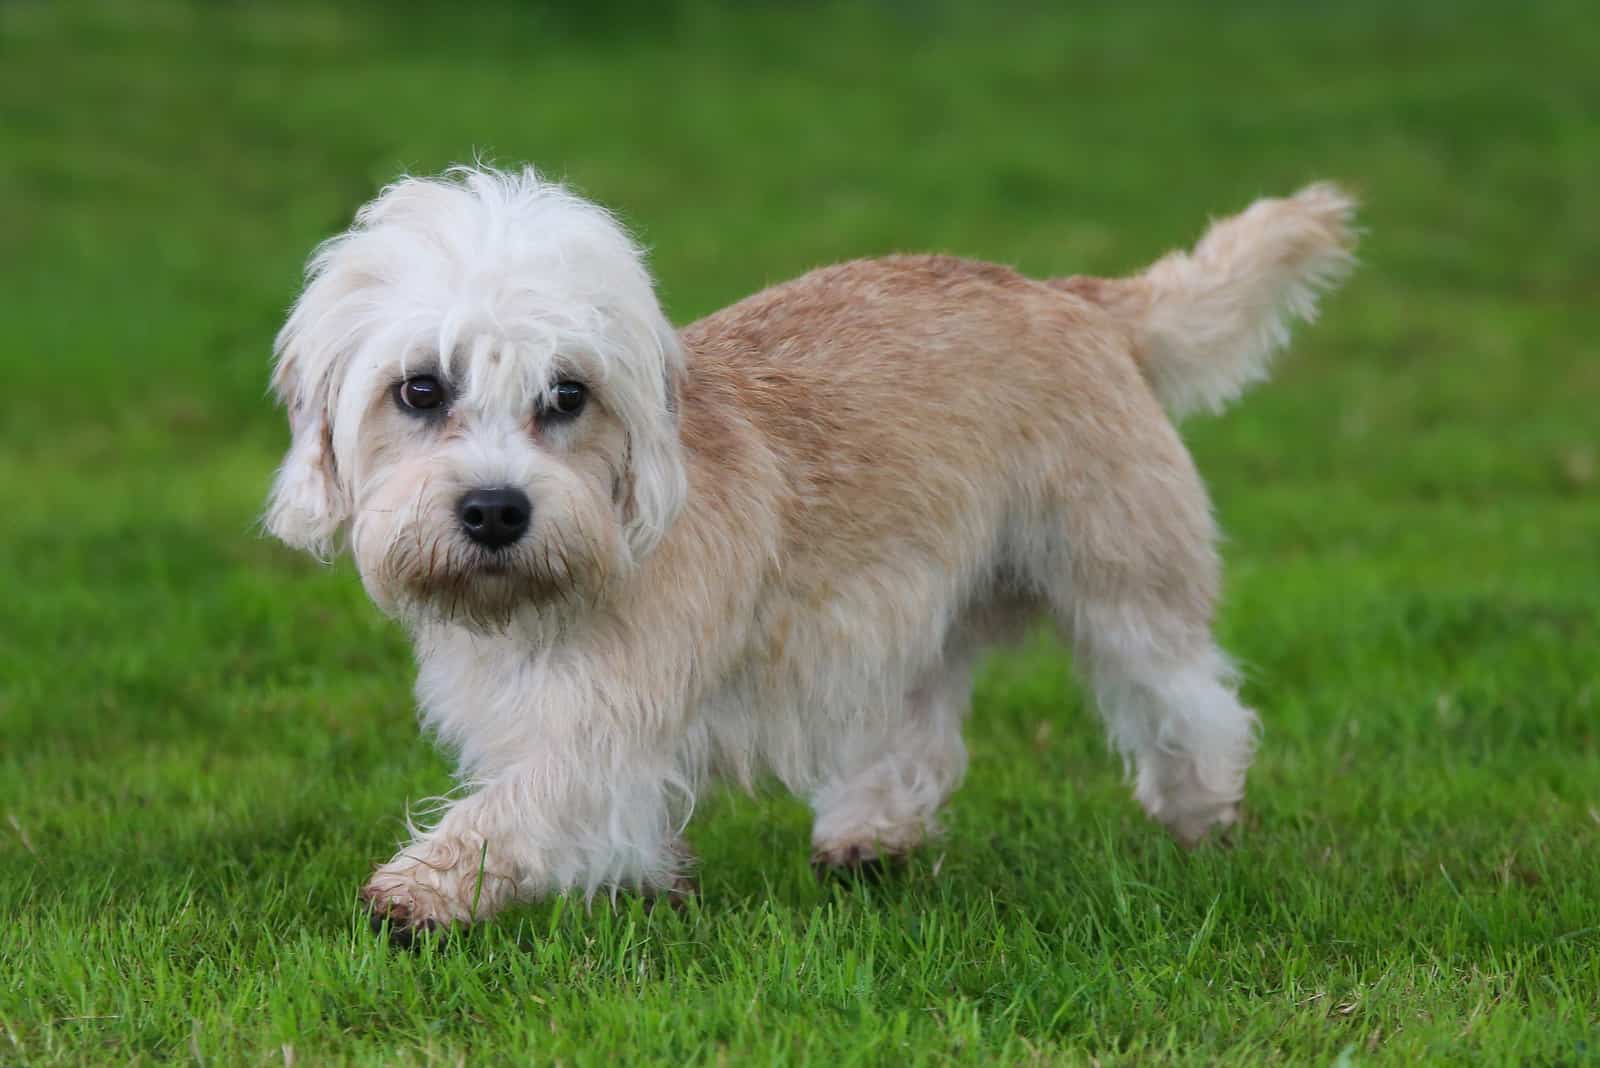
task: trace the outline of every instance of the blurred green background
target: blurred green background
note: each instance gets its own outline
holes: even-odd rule
[[[171,1059],[256,1063],[828,1061],[833,1063],[1535,1060],[1593,1063],[1600,1048],[1600,201],[1600,23],[1592,3],[1017,3],[434,5],[78,3],[0,2],[0,720],[0,1063],[118,1063]],[[899,250],[950,251],[1051,274],[1131,271],[1257,196],[1332,177],[1364,198],[1362,267],[1265,385],[1225,417],[1184,427],[1230,537],[1224,632],[1267,724],[1247,825],[1234,848],[1182,856],[1137,814],[1054,645],[1043,639],[985,673],[972,730],[973,769],[940,846],[884,887],[816,887],[805,867],[805,813],[783,798],[712,798],[691,834],[705,861],[703,900],[682,917],[543,904],[439,951],[393,955],[366,935],[353,890],[402,833],[402,806],[449,787],[448,766],[414,730],[407,644],[366,602],[347,564],[327,569],[263,540],[255,521],[288,432],[265,392],[270,346],[308,253],[398,172],[430,173],[473,156],[533,164],[619,211],[648,244],[669,312],[682,323],[813,265]]]

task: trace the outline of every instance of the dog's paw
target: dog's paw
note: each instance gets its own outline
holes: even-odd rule
[[[1199,806],[1175,812],[1167,812],[1157,817],[1182,847],[1192,850],[1207,842],[1231,844],[1231,837],[1226,833],[1240,822],[1241,804],[1236,801],[1207,806]]]
[[[435,937],[442,940],[449,928],[432,919],[414,921],[403,907],[392,903],[385,912],[380,906],[369,903],[369,925],[374,935],[386,938],[390,944],[403,949],[414,949],[427,937]]]
[[[699,897],[700,889],[698,880],[689,875],[681,875],[668,888],[646,888],[642,893],[645,911],[650,912],[659,907],[665,907],[675,911],[681,911],[687,907],[691,899]]]
[[[811,856],[811,866],[819,881],[830,879],[840,879],[850,881],[879,882],[904,865],[908,851],[888,849],[878,842],[843,842],[815,848]]]
[[[360,898],[368,909],[371,928],[375,934],[386,935],[392,944],[410,949],[425,935],[446,933],[460,918],[453,914],[437,891],[421,884],[404,873],[381,867],[360,891]]]
[[[1238,823],[1244,794],[1244,764],[1215,764],[1207,774],[1201,774],[1192,756],[1164,755],[1147,761],[1141,768],[1135,796],[1148,815],[1167,829],[1181,846],[1192,849]]]
[[[1232,836],[1228,832],[1238,825],[1243,802],[1212,798],[1205,799],[1187,798],[1187,804],[1167,804],[1149,812],[1184,849],[1196,849],[1206,843],[1232,844]]]

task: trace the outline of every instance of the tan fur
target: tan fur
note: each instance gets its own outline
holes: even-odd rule
[[[281,373],[301,431],[332,445],[290,453],[273,515],[304,519],[279,533],[305,545],[343,522],[373,599],[407,623],[417,641],[423,716],[458,753],[469,791],[376,873],[363,894],[379,914],[410,925],[479,919],[511,901],[570,888],[681,887],[690,855],[680,836],[699,784],[714,775],[749,784],[769,773],[813,804],[818,861],[838,864],[910,850],[936,828],[936,814],[966,770],[961,733],[976,659],[1044,615],[1070,640],[1144,807],[1186,843],[1235,818],[1253,748],[1255,715],[1237,701],[1229,667],[1209,633],[1220,581],[1215,531],[1204,487],[1165,410],[1217,404],[1259,374],[1285,326],[1348,261],[1348,201],[1324,185],[1221,222],[1190,256],[1175,254],[1133,280],[1030,280],[1003,266],[939,256],[903,256],[831,266],[762,292],[690,326],[649,354],[571,338],[534,358],[499,335],[518,315],[502,309],[465,357],[448,431],[431,434],[384,398],[396,371],[352,380],[318,370],[328,409],[360,424],[330,431],[303,412],[304,367],[342,366],[349,358],[288,329]],[[505,483],[527,489],[537,521],[527,545],[491,559],[471,549],[453,528],[450,507],[464,486]],[[546,435],[528,417],[524,369],[535,393],[555,374],[591,376],[593,409],[570,429]],[[568,195],[534,178],[490,177],[483,203]],[[561,200],[573,233],[627,258],[605,218]],[[390,249],[378,228],[354,231],[337,253],[363,262]],[[355,273],[332,254],[302,304],[321,309],[319,287]],[[650,337],[656,311],[633,302],[628,346]],[[629,264],[597,258],[597,272],[636,281]],[[353,517],[317,513],[318,506],[349,498]],[[333,311],[297,310],[295,322],[336,319]],[[1197,323],[1192,346],[1179,332],[1186,314]],[[451,263],[428,267],[449,290]],[[407,205],[436,191],[404,189]]]

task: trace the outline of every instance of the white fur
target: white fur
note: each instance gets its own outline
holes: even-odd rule
[[[848,367],[762,355],[780,378],[736,377],[746,350],[790,352],[784,309],[808,300],[840,322],[827,271],[791,298],[779,287],[702,345],[723,344],[688,397],[684,348],[660,309],[640,251],[609,213],[534,174],[461,167],[444,180],[406,178],[389,187],[311,261],[307,284],[279,338],[275,383],[289,410],[294,439],[273,490],[266,523],[285,542],[326,554],[347,541],[372,598],[415,638],[423,720],[459,757],[463,791],[368,883],[367,901],[401,925],[482,919],[509,902],[572,888],[674,888],[689,862],[681,837],[699,787],[713,774],[747,783],[768,772],[814,805],[816,856],[831,864],[910,848],[928,834],[966,767],[961,735],[975,659],[1047,611],[1074,642],[1142,804],[1188,842],[1234,818],[1251,757],[1255,716],[1238,702],[1227,661],[1208,634],[1217,577],[1213,527],[1199,478],[1119,341],[1131,327],[1156,392],[1176,409],[1217,405],[1262,373],[1266,356],[1344,260],[1308,232],[1349,205],[1327,189],[1217,225],[1191,256],[1169,256],[1141,278],[1099,287],[1107,306],[1128,305],[1121,319],[1016,276],[941,262],[871,267],[885,286],[924,285],[942,301],[962,285],[983,298],[933,333],[861,338],[838,324],[846,345],[911,345],[962,367],[980,344],[1016,360],[994,322],[1052,344],[1032,367],[1080,378],[1033,414],[1026,448],[975,435],[941,459],[925,433],[929,411],[962,425],[962,393],[911,420],[919,399],[877,373],[870,352]],[[849,469],[816,437],[808,475],[796,467],[815,430],[796,427],[784,454],[730,391],[817,390],[847,371],[891,401],[873,413],[882,451]],[[527,539],[491,558],[459,532],[454,504],[465,490],[506,484],[526,491],[536,519]],[[430,424],[398,408],[391,389],[404,375],[433,371],[455,384],[448,417]],[[591,411],[567,426],[531,416],[562,375],[592,384]],[[703,424],[698,456],[686,455],[679,405],[728,406]],[[821,516],[840,499],[859,509],[831,527]],[[919,518],[873,526],[879,511]]]
[[[581,363],[602,383],[634,429],[633,507],[625,527],[633,556],[646,555],[672,522],[684,498],[685,476],[672,421],[657,417],[675,406],[673,391],[684,364],[677,336],[655,300],[653,283],[637,246],[606,210],[527,170],[519,175],[459,166],[446,179],[404,178],[361,210],[351,230],[326,242],[309,261],[306,286],[277,339],[276,387],[290,412],[296,441],[274,485],[267,527],[285,542],[327,554],[351,515],[351,486],[361,415],[374,383],[432,354],[447,372],[462,371],[468,393],[526,399],[551,384],[552,368],[564,357]]]
[[[1338,283],[1354,266],[1347,233],[1355,202],[1332,184],[1318,183],[1289,198],[1260,200],[1243,213],[1214,224],[1193,250],[1170,253],[1139,276],[1147,288],[1140,323],[1146,371],[1157,394],[1176,417],[1198,410],[1219,412],[1252,384],[1266,379],[1271,357],[1288,343],[1294,320],[1314,321],[1318,294]]]

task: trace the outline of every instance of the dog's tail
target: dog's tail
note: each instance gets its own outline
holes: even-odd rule
[[[1140,368],[1161,401],[1175,417],[1199,409],[1219,411],[1249,385],[1265,378],[1272,354],[1287,343],[1293,321],[1315,319],[1317,297],[1342,279],[1354,265],[1353,199],[1332,183],[1317,183],[1288,198],[1258,200],[1242,213],[1214,223],[1191,252],[1171,252],[1138,275],[1117,280],[1079,276],[1050,282],[1104,307],[1134,328]]]

